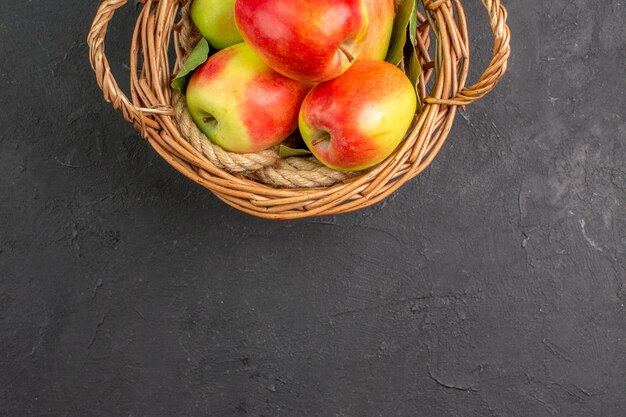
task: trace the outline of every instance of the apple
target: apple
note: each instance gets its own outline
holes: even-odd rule
[[[235,17],[236,23],[245,40],[257,51],[269,66],[286,76],[310,84],[314,84],[334,78],[345,72],[359,55],[364,46],[367,33],[369,18],[364,0],[235,0]]]
[[[218,49],[222,49],[244,41],[236,26],[234,18],[234,6],[235,0],[194,0],[191,9],[191,16],[193,21],[200,31],[202,35],[206,38],[210,45]]]
[[[357,61],[348,71],[338,78],[317,85],[309,92],[302,105],[299,117],[300,131],[307,146],[320,161],[331,168],[342,171],[357,171],[369,168],[383,161],[397,148],[404,138],[415,116],[417,100],[415,91],[410,81],[402,71],[393,65],[383,61]]]
[[[244,42],[218,52],[195,70],[187,86],[186,99],[191,116],[202,132],[213,142],[228,151],[240,153],[258,152],[280,143],[297,128],[299,108],[310,87],[282,75],[269,68],[257,54]]]
[[[364,47],[359,56],[359,60],[385,60],[389,47],[393,29],[395,17],[395,5],[394,0],[365,0],[369,16],[369,27]]]

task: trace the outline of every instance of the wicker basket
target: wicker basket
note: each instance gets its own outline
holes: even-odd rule
[[[248,214],[269,219],[292,219],[351,212],[380,202],[427,168],[442,147],[451,129],[458,108],[474,102],[490,92],[505,73],[510,52],[510,31],[506,24],[507,12],[498,0],[481,0],[489,13],[491,28],[495,36],[493,59],[479,81],[470,88],[465,87],[469,66],[469,40],[465,16],[460,0],[424,0],[424,12],[419,14],[417,49],[423,72],[420,78],[419,91],[424,105],[405,141],[386,161],[371,170],[350,176],[330,170],[307,158],[280,159],[274,149],[257,154],[239,155],[228,153],[213,145],[190,123],[183,100],[171,90],[170,81],[197,40],[198,34],[189,17],[189,0],[144,0],[132,37],[130,64],[131,74],[130,99],[121,91],[112,74],[106,58],[104,44],[108,23],[116,10],[125,4],[128,0],[104,0],[99,7],[88,38],[91,64],[105,99],[124,115],[159,154],[164,159],[182,174],[212,191],[222,201]],[[176,62],[171,66],[167,55],[171,46],[176,52]]]

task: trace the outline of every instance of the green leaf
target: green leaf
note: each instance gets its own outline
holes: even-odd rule
[[[405,42],[404,53],[404,64],[407,75],[414,87],[418,101],[418,108],[421,113],[422,105],[419,93],[419,80],[422,70],[416,49],[417,43],[417,7],[421,0],[417,0],[414,9],[413,9],[408,27],[408,40],[410,41]]]
[[[398,9],[394,23],[390,45],[386,60],[394,65],[398,66],[402,61],[404,48],[407,41],[407,28],[409,27],[413,13],[416,17],[417,1],[415,0],[403,0]]]
[[[422,70],[421,66],[419,62],[415,48],[411,48],[405,55],[405,67],[407,75],[411,82],[414,87],[416,94],[418,102],[418,108],[421,112],[422,107],[422,103],[419,94],[419,80]]]
[[[418,11],[418,7],[421,0],[416,0],[415,5],[411,14],[409,25],[409,35],[411,43],[413,47],[417,47],[417,29],[418,17],[417,19]]]
[[[172,88],[176,89],[182,92],[184,92],[192,72],[207,60],[210,51],[209,44],[203,37],[200,42],[196,46],[185,62],[176,76],[171,83]]]
[[[282,145],[281,144],[279,151],[279,155],[282,159],[297,156],[305,156],[312,155],[312,154],[309,150],[303,149],[295,149]]]

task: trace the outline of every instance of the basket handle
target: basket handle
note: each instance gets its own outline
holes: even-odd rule
[[[494,89],[507,70],[508,66],[508,60],[511,54],[510,41],[511,34],[510,29],[507,24],[508,13],[505,7],[501,4],[500,0],[482,0],[483,4],[489,13],[491,29],[494,35],[494,42],[493,57],[488,67],[476,84],[459,92],[456,97],[449,99],[443,99],[427,98],[425,101],[431,104],[440,104],[458,106],[465,106],[473,103],[485,96]],[[429,9],[436,9],[448,0],[434,0],[426,4]]]
[[[109,21],[111,20],[116,10],[126,4],[128,0],[103,0],[98,9],[87,38],[87,43],[89,47],[89,55],[91,65],[95,73],[98,84],[102,90],[106,102],[111,103],[114,108],[122,113],[125,119],[130,122],[139,124],[144,131],[147,122],[152,125],[155,122],[147,118],[147,115],[162,114],[170,114],[171,110],[168,106],[160,105],[149,108],[138,107],[134,105],[119,87],[111,71],[105,52],[105,39]]]

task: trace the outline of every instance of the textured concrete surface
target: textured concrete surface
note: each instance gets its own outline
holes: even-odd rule
[[[624,0],[508,1],[514,48],[510,72],[497,91],[459,117],[446,147],[430,169],[384,204],[347,216],[283,223],[257,220],[231,210],[164,164],[123,119],[103,103],[87,62],[85,36],[98,1],[0,1],[0,357],[0,416],[103,416],[427,417],[510,416],[624,417],[626,406],[626,13]],[[134,8],[125,7],[112,24],[109,50],[113,69],[124,82]],[[473,43],[475,78],[488,60],[491,40],[480,1],[466,0]]]

